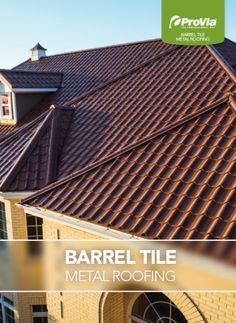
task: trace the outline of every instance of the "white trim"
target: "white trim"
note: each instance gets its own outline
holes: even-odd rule
[[[16,123],[18,122],[18,117],[16,103],[16,97],[14,92],[12,92],[12,103],[13,117]]]
[[[12,87],[10,83],[6,80],[4,76],[0,73],[0,82],[2,82],[8,91],[8,92],[12,91]]]
[[[9,111],[9,115],[4,115],[3,112],[3,108],[4,106],[2,105],[2,101],[0,101],[0,118],[4,120],[13,120],[12,111],[12,92],[8,92],[10,91],[6,92],[0,92],[0,100],[2,95],[4,96],[4,95],[8,97],[8,104],[7,104]]]
[[[48,316],[48,312],[33,312],[32,315],[33,318],[47,318]]]
[[[147,323],[147,321],[145,321],[136,317],[132,315],[130,317],[130,323],[132,319],[133,320],[138,323]]]
[[[20,200],[26,198],[35,193],[34,191],[23,191],[21,192],[0,192],[0,199],[2,196],[2,199],[13,200],[15,199]]]
[[[57,88],[14,88],[11,90],[15,93],[42,93],[55,92],[59,89]]]
[[[86,222],[82,220],[77,219],[55,212],[47,210],[26,205],[16,204],[18,207],[26,209],[25,212],[49,220],[51,220],[57,223],[66,225],[66,226],[85,232],[90,234],[99,236],[108,240],[144,240],[142,239],[130,234],[128,234],[118,231],[92,223]]]

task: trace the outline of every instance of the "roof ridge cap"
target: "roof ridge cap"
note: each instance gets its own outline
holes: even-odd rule
[[[74,54],[84,52],[88,52],[92,51],[101,50],[112,48],[130,46],[135,45],[152,42],[158,41],[162,41],[162,39],[160,38],[152,38],[154,39],[149,39],[145,40],[130,42],[122,43],[110,45],[106,45],[97,47],[87,48],[79,50],[70,51],[62,53],[54,54],[46,56],[48,57],[52,57],[66,55]]]
[[[78,53],[87,52],[106,49],[118,47],[129,46],[141,44],[145,43],[158,41],[162,41],[162,39],[160,38],[152,38],[154,39],[149,39],[141,41],[130,42],[117,44],[113,45],[108,45],[97,47],[84,49],[72,51],[70,51],[63,53],[54,54],[46,56],[45,58],[49,58],[51,57],[67,55],[74,54]],[[16,69],[17,67],[22,65],[31,60],[30,59],[29,57],[28,59],[20,63],[12,68],[12,69]]]
[[[1,138],[0,139],[0,147],[2,143],[4,143],[5,139],[7,141],[13,138],[20,133],[25,130],[29,128],[36,123],[42,118],[48,114],[49,112],[49,110],[47,110],[40,115],[28,123],[25,124],[25,125],[18,129],[16,128],[12,133],[8,134],[7,134]]]
[[[51,116],[54,112],[52,108],[49,113],[36,130],[34,134],[31,138],[26,146],[23,150],[19,155],[12,167],[7,175],[3,180],[0,186],[0,190],[5,191],[6,191],[8,186],[11,182],[15,176],[16,176],[20,166],[23,164],[28,157],[29,153],[30,153],[32,148],[34,148],[36,142],[37,143],[38,138],[41,134],[44,129],[48,124],[51,118]]]
[[[154,62],[163,56],[173,51],[178,50],[182,47],[178,46],[175,46],[170,49],[167,50],[144,62],[130,69],[124,73],[121,74],[98,86],[73,99],[66,102],[65,105],[69,105],[74,104],[76,103],[73,103],[81,100],[88,96],[89,96],[98,91],[118,81],[135,72],[145,67]]]
[[[230,91],[229,96],[229,102],[232,109],[235,114],[236,112],[236,93],[231,93]]]
[[[155,132],[139,141],[132,144],[101,159],[93,163],[88,166],[81,169],[53,183],[33,194],[29,198],[23,199],[21,203],[23,204],[36,196],[47,192],[48,191],[64,184],[71,180],[72,180],[100,166],[129,151],[142,145],[155,138],[188,122],[220,106],[220,105],[229,101],[229,93],[225,97],[218,100],[211,104],[207,107],[202,108],[198,111],[178,121],[173,124]]]
[[[0,69],[0,73],[5,71],[5,72],[22,73],[28,73],[45,74],[56,74],[60,75],[64,73],[63,72],[55,71],[42,71],[34,70],[18,69]]]
[[[46,176],[46,183],[48,184],[53,182],[56,178],[58,160],[59,152],[58,142],[60,134],[59,133],[62,122],[62,114],[66,114],[70,113],[70,120],[73,115],[74,109],[74,108],[69,107],[50,105],[50,109],[54,110],[54,114],[53,114],[51,123],[50,136],[48,150],[48,160]],[[69,124],[68,122],[66,130],[67,135],[68,131]]]
[[[229,64],[215,47],[216,46],[212,46],[208,45],[206,46],[208,50],[218,63],[224,70],[233,81],[236,85],[236,75],[233,69],[230,64]]]

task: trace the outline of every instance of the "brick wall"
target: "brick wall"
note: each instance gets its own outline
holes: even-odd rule
[[[27,239],[26,222],[26,218],[25,213],[23,209],[16,206],[16,204],[20,201],[16,200],[4,200],[6,215],[7,227],[8,235],[8,239]]]
[[[213,323],[236,323],[236,293],[229,293],[205,292],[203,293],[191,293],[189,294],[192,299],[203,314],[207,321]]]
[[[19,323],[32,323],[32,305],[41,305],[46,304],[46,293],[17,293],[17,309],[19,316]]]
[[[79,240],[99,240],[103,239],[99,237],[98,236],[69,227],[65,225],[54,222],[47,220],[44,219],[43,224],[43,235],[45,240],[49,239],[53,239],[57,240],[58,238],[62,240],[76,239]]]
[[[86,293],[79,292],[81,293],[72,292],[68,293],[64,292],[62,293],[47,293],[47,301],[49,312],[49,322],[66,323],[99,323],[99,301],[102,293],[92,293],[84,292]],[[113,322],[112,320],[109,322]],[[118,322],[121,323],[121,321]]]
[[[62,293],[26,293],[12,294],[13,296],[16,309],[16,319],[21,323],[30,323],[32,318],[32,304],[44,304],[47,302],[49,313],[49,322],[76,323],[99,323],[99,312],[100,308],[101,292],[95,293],[77,293],[73,292],[69,293]],[[216,323],[231,323],[235,322],[236,312],[236,293],[208,293],[189,293],[188,295],[181,293],[167,293],[167,295],[178,307],[186,317],[190,323],[199,323],[203,322]],[[134,293],[111,293],[106,296],[102,309],[103,323],[126,323],[130,322],[130,314],[133,300],[138,295]],[[18,208],[15,204],[19,201],[5,201],[6,213],[9,239],[26,239],[27,235],[26,224],[26,218],[23,209]],[[44,239],[82,239],[94,240],[102,238],[95,235],[72,228],[65,225],[54,222],[48,220],[44,220],[43,229]]]

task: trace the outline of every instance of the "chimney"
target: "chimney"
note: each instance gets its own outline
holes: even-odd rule
[[[32,54],[31,55],[31,61],[35,61],[39,60],[44,57],[46,57],[46,50],[48,50],[43,47],[38,43],[31,49]]]

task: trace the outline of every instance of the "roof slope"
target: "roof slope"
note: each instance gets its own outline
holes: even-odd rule
[[[63,105],[68,101],[100,85],[136,66],[150,59],[166,50],[174,46],[165,44],[160,40],[150,40],[141,42],[107,47],[62,54],[49,56],[36,61],[29,60],[14,68],[35,71],[47,71],[60,72],[64,74],[63,89],[54,95],[54,104]]]
[[[214,46],[221,54],[228,63],[232,66],[236,73],[236,43],[226,38],[224,39],[226,40],[222,43],[214,45]]]
[[[155,131],[175,122],[197,111],[201,108],[211,105],[214,101],[224,97],[228,91],[236,91],[235,82],[217,60],[207,47],[183,47],[172,48],[128,73],[91,93],[73,101],[75,108],[71,126],[66,140],[66,144],[61,157],[58,176],[61,178],[84,167],[93,162],[149,135]]]
[[[16,131],[9,136],[4,136],[0,137],[0,186],[12,167],[18,159],[25,147],[28,143],[30,139],[40,126],[46,114],[44,114],[33,121],[23,128]]]
[[[54,95],[49,96],[39,106],[34,109],[37,113],[44,111],[55,98],[65,99],[64,94],[61,98],[60,90],[70,96],[83,88],[83,82],[75,82],[79,72],[86,68],[87,75],[99,73],[104,76],[100,81],[118,73],[117,66],[126,72],[72,101],[76,107],[70,126],[67,121],[63,130],[63,146],[60,142],[50,139],[54,136],[51,130],[55,118],[51,116],[48,128],[41,124],[39,131],[33,144],[26,140],[24,148],[27,154],[21,152],[22,143],[20,137],[16,139],[10,150],[16,157],[18,153],[23,160],[15,159],[10,161],[10,173],[0,186],[0,190],[27,190],[38,189],[54,180],[56,176],[60,178],[79,170],[97,160],[152,134],[159,129],[165,129],[166,125],[172,124],[225,96],[228,91],[235,91],[235,76],[211,48],[205,47],[185,47],[169,46],[158,40],[135,44],[124,45],[68,54],[51,56],[36,62],[25,62],[29,69],[34,67],[42,70],[48,68],[55,71],[60,68],[65,73],[63,87]],[[2,160],[2,178],[6,176],[4,168],[4,162],[8,163],[7,154]],[[59,116],[56,133],[60,133],[63,118]],[[24,122],[21,126],[15,128],[14,132],[20,132],[25,126]],[[9,150],[9,145],[2,144],[2,149]],[[126,71],[127,67],[135,65],[133,69]],[[64,81],[70,74],[70,81]],[[45,127],[49,133],[44,133]],[[55,141],[55,147],[50,143]],[[9,136],[4,134],[3,139]],[[110,63],[114,65],[112,70]],[[142,63],[137,66],[138,61]]]
[[[90,167],[54,184],[23,201],[24,204],[40,207],[80,219],[147,238],[162,239],[236,239],[236,102],[221,101],[207,109],[196,112],[173,126],[169,126],[137,144],[125,149]]]
[[[32,126],[24,128],[0,141],[1,154],[0,159],[0,191],[18,191],[35,190],[43,187],[55,180],[55,170],[57,166],[57,157],[60,153],[63,145],[67,129],[69,126],[73,110],[71,109],[61,107],[53,108],[44,114],[37,123],[33,121]]]
[[[0,75],[1,75],[9,82],[13,89],[14,88],[58,88],[60,87],[62,82],[63,74],[58,72],[34,72],[22,70],[6,70],[0,69]]]
[[[63,86],[55,93],[48,96],[42,105],[42,107],[38,106],[32,111],[31,115],[23,119],[20,123],[15,126],[10,126],[0,125],[0,136],[8,134],[15,131],[15,128],[19,128],[31,121],[44,111],[49,108],[51,104],[59,105],[63,105],[68,101],[102,84],[132,68],[154,57],[169,48],[174,47],[170,45],[165,44],[160,40],[152,40],[135,43],[125,44],[100,48],[50,56],[43,58],[38,61],[31,61],[30,59],[14,68],[14,71],[19,70],[25,70],[35,72],[54,72],[63,73]]]

